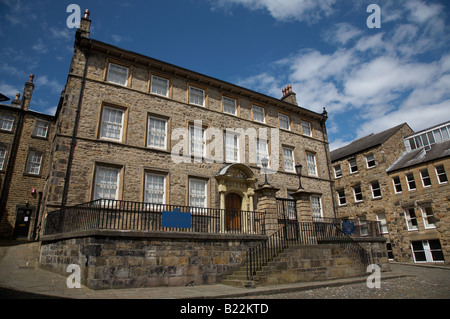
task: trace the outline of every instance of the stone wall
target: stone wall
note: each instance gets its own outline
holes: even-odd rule
[[[81,283],[92,289],[128,288],[135,287],[181,286],[189,284],[200,285],[219,283],[224,276],[229,274],[241,265],[249,248],[254,242],[263,240],[265,236],[211,234],[165,233],[113,232],[98,231],[81,234],[75,238],[68,238],[73,234],[69,234],[65,237],[49,236],[43,238],[41,249],[40,266],[45,269],[69,276],[66,270],[71,263],[81,266]]]

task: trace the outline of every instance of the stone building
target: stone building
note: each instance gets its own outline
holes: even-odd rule
[[[358,231],[362,234],[367,233],[366,221],[375,220],[380,222],[380,231],[386,239],[389,258],[396,261],[416,262],[449,261],[448,248],[448,184],[446,177],[448,170],[448,141],[449,135],[448,122],[415,134],[406,123],[376,134],[372,134],[357,140],[346,146],[331,152],[331,157],[335,180],[336,200],[340,217],[357,218],[359,225]]]
[[[303,185],[311,194],[310,211],[314,208],[318,215],[334,216],[327,137],[325,125],[326,116],[298,106],[291,88],[287,87],[281,100],[276,99],[241,87],[104,43],[90,38],[90,19],[84,18],[77,33],[75,47],[61,106],[57,114],[57,129],[52,149],[52,167],[45,194],[45,212],[93,201],[102,198],[118,200],[216,208],[236,208],[250,211],[257,209],[258,201],[254,191],[264,183],[265,175],[261,172],[267,172],[269,184],[278,189],[277,197],[286,198],[299,187],[295,166],[298,162],[303,165]],[[262,168],[262,159],[270,158],[267,171]]]
[[[26,83],[21,100],[19,92],[10,105],[0,104],[0,187],[1,191],[0,204],[0,237],[4,238],[27,239],[34,239],[38,232],[36,220],[42,216],[41,207],[45,182],[48,174],[48,167],[50,159],[50,138],[54,131],[54,117],[29,110],[34,86],[32,74]]]

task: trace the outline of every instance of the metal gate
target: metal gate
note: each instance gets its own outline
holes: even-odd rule
[[[296,204],[296,200],[293,199],[277,198],[277,207],[278,223],[280,227],[285,226],[286,232],[285,232],[287,239],[297,239],[299,235],[299,226],[298,222]]]

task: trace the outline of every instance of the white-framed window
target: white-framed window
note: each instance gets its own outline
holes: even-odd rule
[[[165,204],[166,200],[166,175],[153,173],[145,173],[145,190],[144,201],[145,203],[160,204]]]
[[[253,120],[257,122],[265,123],[266,122],[265,115],[265,109],[262,107],[254,105],[252,105]]]
[[[311,176],[316,176],[318,175],[317,172],[316,158],[315,154],[306,152],[307,165],[308,175]]]
[[[207,206],[207,181],[205,180],[193,178],[189,178],[189,206],[193,207],[197,207],[206,208]]]
[[[394,190],[396,194],[401,193],[402,193],[402,188],[400,178],[399,176],[394,176],[392,179],[394,187]]]
[[[284,164],[284,170],[287,172],[294,172],[295,174],[295,168],[294,151],[292,148],[286,147],[282,147],[283,156]]]
[[[289,116],[285,115],[286,114],[279,113],[279,125],[281,129],[290,130],[290,120]]]
[[[415,212],[414,208],[409,208],[404,211],[404,214],[407,226],[408,231],[413,231],[418,230],[418,226]]]
[[[223,108],[223,112],[237,116],[237,101],[234,99],[227,97],[223,96],[222,98]]]
[[[406,177],[408,188],[410,191],[415,190],[416,190],[416,185],[413,173],[408,173],[407,172]]]
[[[100,134],[100,138],[103,139],[113,140],[122,142],[123,135],[124,119],[124,110],[116,108],[106,106],[103,107],[101,127]]]
[[[421,180],[422,178],[422,183],[423,187],[429,187],[433,184],[431,184],[431,180],[427,169],[426,168],[421,170],[420,169]]]
[[[337,191],[339,203],[339,206],[343,206],[346,205],[346,201],[345,190],[343,189]]]
[[[305,121],[301,121],[302,130],[302,134],[307,136],[311,137],[312,135],[311,123]]]
[[[28,155],[26,169],[26,173],[34,175],[39,175],[41,170],[42,159],[43,157],[43,153],[36,151],[30,151]]]
[[[361,185],[357,185],[353,187],[353,191],[355,200],[355,202],[359,202],[363,201],[363,197],[361,187]]]
[[[341,168],[341,165],[340,164],[335,166],[334,167],[335,178],[341,178],[343,176]]]
[[[266,157],[267,158],[269,158],[268,146],[268,142],[267,140],[259,139],[258,137],[256,144],[256,155],[257,165],[260,167],[262,167],[262,159]],[[268,167],[270,167],[270,163],[269,161]]]
[[[159,95],[166,97],[169,97],[169,88],[170,82],[168,79],[152,75],[151,80],[151,93]]]
[[[413,253],[413,258],[415,263],[436,262],[444,262],[444,256],[441,245],[439,239],[433,239],[435,240],[412,241],[411,244],[411,249]]]
[[[426,207],[421,207],[423,221],[425,229],[427,229],[436,228],[435,219],[433,211],[431,206],[424,206]]]
[[[205,90],[197,88],[198,87],[189,86],[189,103],[192,104],[200,106],[205,107]]]
[[[240,161],[240,149],[239,142],[240,138],[239,134],[233,133],[227,131],[225,135],[225,161],[228,162],[235,163],[239,163]]]
[[[369,154],[364,158],[366,158],[366,162],[367,168],[371,168],[376,166],[375,157],[374,159],[374,154]]]
[[[311,197],[311,203],[312,207],[313,219],[315,218],[319,219],[324,216],[323,215],[321,201],[321,197],[319,196],[314,195],[312,196]]]
[[[369,234],[369,232],[367,220],[365,216],[361,217],[359,217],[358,220],[359,228],[361,237],[362,236],[368,236]]]
[[[380,233],[382,234],[386,234],[388,233],[388,229],[386,217],[385,213],[377,213],[376,216],[377,220],[380,224]]]
[[[47,122],[40,121],[36,121],[35,127],[33,132],[33,136],[41,137],[43,138],[47,138],[48,134],[49,127],[49,123]]]
[[[190,155],[192,155],[200,157],[206,157],[206,129],[202,127],[198,126],[190,125],[189,128],[189,151]]]
[[[439,184],[443,184],[448,182],[448,180],[444,166],[445,165],[440,165],[435,167],[436,173],[438,180]]]
[[[15,117],[8,115],[1,115],[0,118],[0,130],[9,131],[9,132],[12,131],[14,124]]]
[[[160,149],[167,149],[167,133],[168,127],[167,129],[168,120],[150,115],[149,114],[148,121],[148,128],[147,147],[152,147]]]
[[[119,196],[120,169],[116,168],[109,167],[103,166],[97,166],[96,171],[94,191],[94,200],[103,199],[107,199],[118,200]]]
[[[7,151],[6,147],[0,146],[0,171],[1,171],[5,168],[6,158]]]
[[[371,186],[372,196],[374,198],[380,198],[382,196],[381,191],[380,185],[378,181],[373,181],[375,182],[371,182]]]
[[[351,174],[359,172],[358,171],[357,162],[356,158],[353,158],[348,161],[349,163],[350,172]]]
[[[107,78],[107,81],[113,83],[118,84],[124,86],[128,86],[129,68],[127,67],[112,63],[109,63]]]

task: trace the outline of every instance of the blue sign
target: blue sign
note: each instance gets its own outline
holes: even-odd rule
[[[355,232],[355,224],[352,222],[348,221],[344,221],[342,224],[342,231],[346,234],[354,234]]]
[[[176,208],[172,211],[163,211],[162,214],[162,227],[177,228],[186,228],[190,229],[191,227],[191,214],[189,213],[181,212],[179,208]]]

